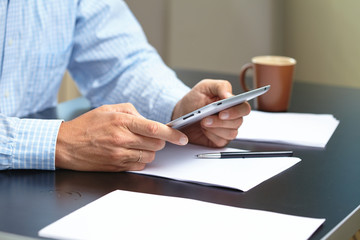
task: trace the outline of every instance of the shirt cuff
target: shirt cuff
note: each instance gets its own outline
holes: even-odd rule
[[[21,119],[18,124],[15,138],[12,161],[12,169],[32,169],[51,170],[55,170],[55,154],[57,137],[60,125],[63,120],[50,120],[28,119]]]
[[[176,104],[190,91],[189,87],[188,87],[181,83],[182,84],[178,84],[175,88],[163,90],[160,98],[156,100],[156,106],[157,110],[156,112],[157,116],[151,116],[156,120],[165,124],[171,121],[172,115]]]

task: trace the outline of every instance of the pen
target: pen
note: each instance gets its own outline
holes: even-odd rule
[[[247,158],[266,157],[289,157],[293,155],[293,151],[280,151],[260,152],[251,152],[253,151],[248,152],[244,152],[238,151],[240,152],[227,152],[209,153],[205,153],[196,155],[197,158],[211,158],[215,159],[220,158]]]

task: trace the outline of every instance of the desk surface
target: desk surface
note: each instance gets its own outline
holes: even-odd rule
[[[0,231],[35,237],[40,229],[79,208],[114,190],[118,189],[195,199],[232,206],[265,210],[310,217],[321,218],[326,218],[325,222],[310,239],[321,239],[339,224],[347,227],[346,232],[342,227],[341,236],[348,240],[354,232],[360,228],[360,221],[356,220],[348,221],[343,220],[360,205],[360,144],[360,131],[358,126],[360,122],[360,113],[357,106],[360,101],[360,90],[296,82],[294,85],[290,112],[330,113],[340,120],[340,124],[325,149],[316,149],[284,145],[244,142],[232,142],[229,146],[245,149],[259,150],[288,149],[294,150],[294,155],[303,159],[300,163],[246,192],[241,192],[228,189],[204,186],[159,178],[128,173],[106,173],[80,172],[64,170],[50,171],[0,171]],[[32,116],[40,118],[58,118],[69,119],[88,110],[90,106],[86,100],[80,98],[72,101],[61,104],[56,109],[50,109]],[[193,79],[212,78],[230,79],[233,83],[237,81],[237,76],[186,71],[178,71],[179,77],[188,82]]]

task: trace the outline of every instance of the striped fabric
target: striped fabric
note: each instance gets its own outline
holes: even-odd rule
[[[83,96],[87,97],[94,107],[107,104],[131,102],[144,117],[165,123],[170,120],[173,107],[189,90],[163,62],[153,47],[149,45],[139,24],[128,8],[124,1],[118,0],[39,0],[35,1],[21,0],[0,1],[0,165],[0,169],[54,169],[56,139],[61,120],[38,120],[20,119],[21,117],[57,105],[57,94],[64,71],[68,69]]]

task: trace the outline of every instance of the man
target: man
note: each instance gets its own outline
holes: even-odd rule
[[[13,1],[0,1],[0,68],[0,169],[49,169],[62,168],[86,171],[114,171],[141,170],[148,163],[154,160],[156,152],[164,147],[166,141],[180,145],[185,145],[189,142],[214,147],[224,146],[235,137],[242,122],[242,117],[250,112],[250,106],[245,103],[204,119],[200,122],[188,127],[181,132],[164,125],[169,121],[211,102],[231,96],[231,86],[227,81],[203,80],[192,89],[188,89],[162,61],[157,53],[148,43],[140,26],[124,2],[119,0],[73,0]],[[69,70],[83,96],[88,98],[95,109],[71,121],[30,119],[19,119],[21,117],[56,105],[56,95],[65,69]]]

